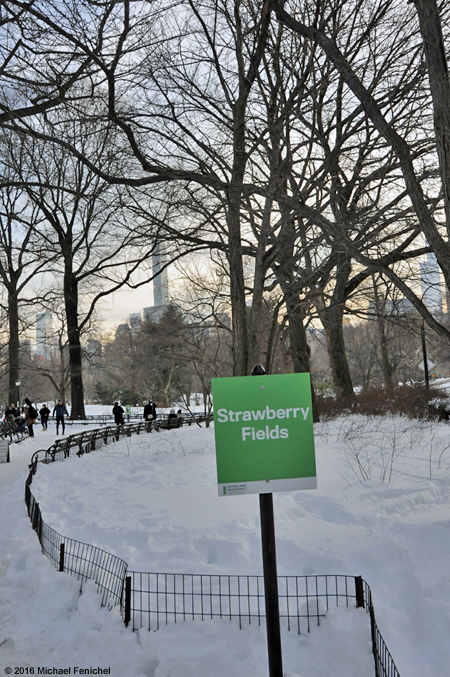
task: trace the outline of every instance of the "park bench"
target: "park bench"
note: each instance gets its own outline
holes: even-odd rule
[[[178,417],[174,417],[176,418],[161,419],[159,423],[159,429],[172,429],[181,427],[183,423],[183,419]]]

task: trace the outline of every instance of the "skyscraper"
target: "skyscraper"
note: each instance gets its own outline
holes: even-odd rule
[[[42,356],[45,360],[50,357],[50,348],[52,340],[53,319],[51,313],[45,312],[41,312],[36,315],[36,355]]]
[[[168,305],[169,301],[169,286],[168,281],[167,268],[162,269],[166,259],[164,252],[161,251],[161,245],[158,243],[155,248],[154,252],[152,256],[153,274],[157,276],[153,279],[154,305],[155,307]]]
[[[434,253],[428,253],[426,261],[420,263],[420,270],[422,297],[422,301],[430,312],[434,315],[438,315],[442,313],[443,309],[442,286],[440,268]]]
[[[153,274],[155,275],[153,282],[153,286],[154,306],[143,307],[143,317],[144,321],[149,320],[155,322],[159,322],[170,302],[169,295],[169,285],[167,272],[167,268],[163,269],[166,259],[165,253],[161,249],[159,242],[155,247],[152,257]]]

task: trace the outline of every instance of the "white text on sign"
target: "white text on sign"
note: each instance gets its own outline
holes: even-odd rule
[[[299,413],[300,411],[304,421],[308,417],[309,407],[305,409],[301,407],[297,407],[273,410],[266,406],[266,408],[262,410],[250,411],[235,411],[222,408],[218,410],[217,414],[219,423],[246,421],[259,420],[285,419],[301,417]]]

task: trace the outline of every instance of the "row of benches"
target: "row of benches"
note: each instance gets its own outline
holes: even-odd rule
[[[14,422],[4,421],[0,421],[0,439],[7,439],[11,442],[18,442],[22,440],[28,436],[29,432],[26,426],[18,424]]]
[[[205,415],[197,414],[189,420],[178,418],[159,418],[148,421],[140,420],[140,422],[122,425],[117,425],[98,428],[91,431],[85,431],[56,440],[48,449],[42,449],[33,453],[30,463],[30,468],[38,462],[48,463],[74,455],[81,456],[111,441],[117,441],[121,438],[145,432],[149,433],[153,431],[158,432],[165,430],[179,428],[185,423],[190,426],[193,422],[200,423],[205,420]]]

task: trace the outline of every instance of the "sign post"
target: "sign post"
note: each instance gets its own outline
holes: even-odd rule
[[[269,677],[283,677],[281,639],[279,615],[278,583],[277,576],[276,548],[272,493],[259,494],[261,531],[263,562],[263,569],[266,615],[266,628],[268,652],[269,672]]]
[[[306,374],[265,375],[263,368],[258,366],[252,371],[255,378],[239,377],[212,379],[218,484],[219,496],[228,496],[259,493],[269,668],[269,677],[282,677],[282,660],[277,577],[276,550],[272,492],[317,488],[316,478],[310,376]]]
[[[9,445],[9,441],[7,440],[0,440],[0,463],[9,462],[10,462]]]

